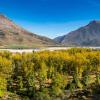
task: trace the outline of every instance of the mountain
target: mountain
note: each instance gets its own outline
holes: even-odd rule
[[[100,21],[95,20],[93,21],[92,21],[87,25],[78,29],[67,34],[66,35],[55,38],[54,40],[57,42],[67,46],[100,46]]]
[[[56,44],[54,41],[48,38],[41,36],[35,34],[28,31],[17,25],[12,21],[4,15],[2,14],[0,14],[0,48],[15,48],[13,47],[18,48],[23,48],[21,47],[30,48],[38,47],[51,46],[55,46]]]

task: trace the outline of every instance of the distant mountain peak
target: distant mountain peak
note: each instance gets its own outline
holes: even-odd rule
[[[100,21],[98,20],[94,20],[90,22],[89,25],[94,24],[100,24]]]
[[[64,45],[71,46],[100,46],[100,21],[98,20],[94,20],[92,21],[87,25],[76,30],[69,33],[68,34],[61,37],[59,37],[55,38],[55,41],[57,41],[62,44]]]

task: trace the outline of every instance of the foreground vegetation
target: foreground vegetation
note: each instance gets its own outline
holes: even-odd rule
[[[73,49],[61,51],[51,51],[53,52],[47,51],[37,52],[18,54],[20,53],[13,54],[9,52],[0,52],[0,100],[82,100],[87,99],[89,100],[98,98],[99,99],[98,97],[100,93],[100,52],[99,50],[81,49],[80,48],[76,49],[73,48]]]

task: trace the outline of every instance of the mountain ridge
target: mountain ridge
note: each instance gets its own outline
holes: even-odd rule
[[[30,32],[16,24],[6,16],[4,14],[0,14],[0,48],[4,48],[17,47],[22,48],[20,47],[24,47],[28,48],[26,47],[30,48],[37,47],[54,46],[58,44],[53,40],[43,36],[40,36],[31,32]]]
[[[90,22],[90,23],[85,26],[81,27],[74,31],[68,33],[68,34],[58,37],[54,39],[55,41],[62,44],[66,46],[100,46],[100,21],[98,20],[94,20]]]

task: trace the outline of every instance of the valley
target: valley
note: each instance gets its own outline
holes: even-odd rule
[[[55,51],[66,50],[74,48],[74,47],[47,47],[45,48],[44,46],[43,48],[39,48],[29,49],[0,49],[0,51],[8,51],[12,53],[32,53],[34,51],[35,52],[48,51]],[[100,50],[100,47],[75,47],[76,48],[85,48],[93,50]]]

